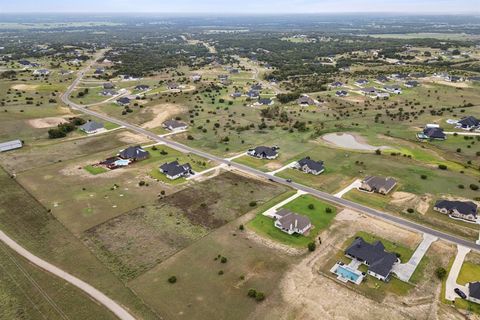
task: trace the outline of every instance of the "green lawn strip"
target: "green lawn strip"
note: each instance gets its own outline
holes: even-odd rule
[[[461,285],[465,285],[470,282],[473,282],[480,281],[480,265],[475,264],[471,262],[465,261],[462,266],[459,275],[457,279],[457,283]]]
[[[90,173],[90,174],[95,175],[107,172],[108,171],[106,168],[98,166],[88,165],[83,168]]]
[[[264,160],[252,157],[253,156],[246,155],[241,157],[240,157],[233,160],[235,162],[254,168],[260,170],[264,172],[268,172],[269,171],[265,166],[270,160]]]
[[[296,213],[309,217],[313,226],[308,235],[306,236],[296,234],[290,235],[280,230],[274,226],[274,220],[268,217],[264,216],[261,212],[246,225],[251,228],[259,234],[266,237],[288,245],[299,247],[305,247],[307,244],[315,239],[319,232],[328,227],[335,216],[336,208],[332,206],[322,202],[314,197],[309,195],[304,195],[290,202],[283,207],[288,209]],[[325,212],[327,207],[331,208],[333,212],[329,213]],[[314,209],[309,209],[307,205],[314,204]]]
[[[372,207],[376,208],[385,209],[389,203],[391,199],[389,196],[382,195],[374,193],[369,193],[353,189],[344,195],[343,198],[354,202],[363,204]]]

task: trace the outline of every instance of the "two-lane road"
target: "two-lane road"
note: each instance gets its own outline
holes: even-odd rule
[[[87,70],[83,70],[79,74],[77,78],[62,97],[62,101],[73,109],[122,126],[132,131],[146,136],[156,142],[160,142],[179,151],[191,153],[219,163],[223,163],[230,167],[251,175],[277,182],[308,193],[339,206],[349,208],[411,230],[417,232],[430,234],[446,241],[480,251],[480,246],[469,240],[437,230],[415,222],[356,203],[312,188],[295,182],[288,182],[284,179],[274,176],[268,174],[259,170],[205,152],[166,138],[161,137],[152,132],[138,126],[89,109],[84,106],[76,104],[69,100],[69,96],[75,87],[81,80]]]

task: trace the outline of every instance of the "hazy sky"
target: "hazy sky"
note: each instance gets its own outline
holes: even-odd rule
[[[362,0],[234,0],[0,0],[0,12],[110,12],[142,12],[159,13],[163,12],[192,13],[311,13],[334,12],[386,12],[409,13],[480,13],[480,0]]]

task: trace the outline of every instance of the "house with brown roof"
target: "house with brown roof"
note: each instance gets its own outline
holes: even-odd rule
[[[361,182],[360,189],[365,191],[377,193],[385,195],[387,194],[396,186],[397,182],[396,180],[390,177],[368,176]]]

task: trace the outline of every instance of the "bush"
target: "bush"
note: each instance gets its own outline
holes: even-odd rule
[[[248,297],[255,298],[257,293],[255,289],[249,289],[247,295]]]
[[[442,267],[438,267],[435,271],[435,273],[436,277],[440,280],[442,280],[446,277],[447,273],[446,269]]]
[[[255,201],[251,201],[249,204],[250,207],[255,207],[257,204],[257,202]]]
[[[469,186],[471,190],[476,191],[479,189],[479,186],[475,184],[470,184],[470,186]]]
[[[194,140],[194,137],[192,135],[188,135],[187,138],[189,140]]]
[[[177,282],[177,280],[176,276],[172,276],[168,278],[168,282],[172,284]]]
[[[414,209],[412,208],[408,208],[407,211],[409,213],[414,213]]]
[[[421,179],[426,180],[427,179],[427,175],[423,174],[421,175]]]
[[[314,204],[309,204],[308,207],[308,209],[313,210],[315,208]]]
[[[311,242],[307,244],[309,245],[307,246],[309,251],[311,252],[315,251],[316,247],[316,246],[315,242]]]
[[[438,167],[440,170],[447,170],[447,166],[443,164],[439,164]]]
[[[240,225],[239,226],[239,230],[243,231],[244,229],[244,225],[242,224]]]
[[[62,138],[66,136],[66,133],[63,131],[59,129],[50,129],[48,132],[49,138],[52,139]]]
[[[227,258],[225,257],[221,257],[220,263],[221,262],[222,263],[226,263],[227,262]]]
[[[328,207],[325,209],[326,214],[327,213],[332,213],[332,208]]]
[[[265,294],[262,292],[257,292],[255,298],[256,301],[263,301],[265,298]]]

